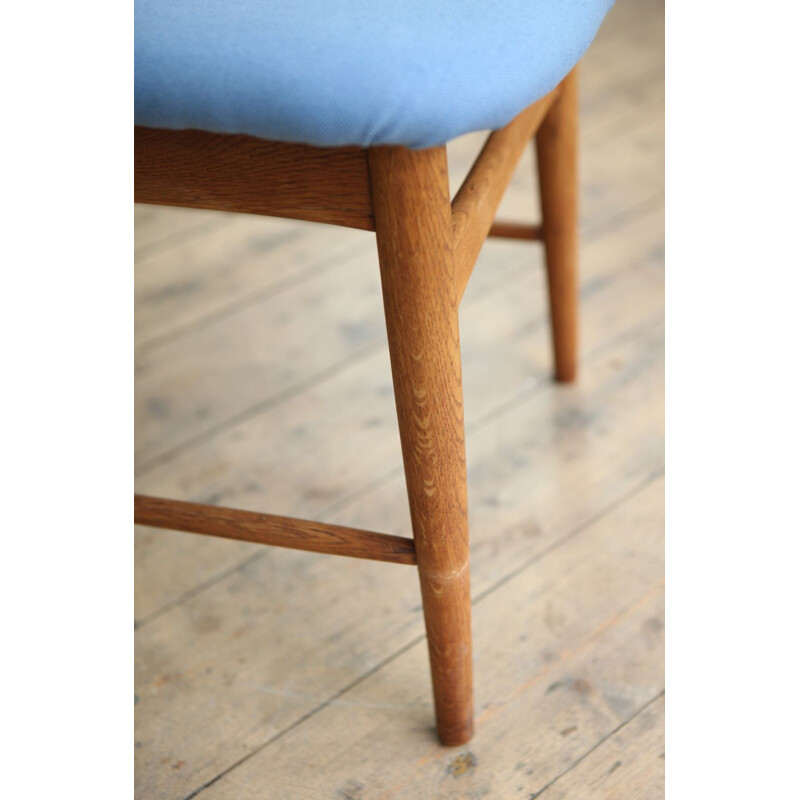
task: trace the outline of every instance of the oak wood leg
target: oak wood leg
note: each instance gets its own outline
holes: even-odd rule
[[[536,144],[543,227],[543,238],[545,247],[556,380],[563,382],[574,381],[577,371],[578,345],[578,181],[577,158],[578,114],[578,76],[576,67],[562,82],[559,95],[550,109],[536,135]]]
[[[471,603],[470,598],[466,474],[460,351],[446,154],[444,147],[415,152],[402,147],[378,147],[369,152],[371,184],[389,346],[406,479],[426,623],[438,732],[443,745],[461,745],[472,737]]]

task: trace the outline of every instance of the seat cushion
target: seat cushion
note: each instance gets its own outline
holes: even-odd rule
[[[577,64],[614,0],[327,0],[135,0],[135,122],[141,125],[177,129],[189,128],[325,146],[395,144],[418,148],[440,145],[467,131],[501,128],[525,107],[549,92]]]

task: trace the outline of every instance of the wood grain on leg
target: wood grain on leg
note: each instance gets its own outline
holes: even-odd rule
[[[556,380],[564,382],[574,381],[577,371],[578,335],[578,186],[577,159],[578,107],[578,76],[576,67],[563,81],[555,101],[549,110],[536,135],[536,144],[543,224],[543,234],[546,256]]]
[[[428,639],[439,737],[443,745],[461,745],[472,737],[472,682],[467,494],[460,351],[446,153],[444,147],[415,152],[401,147],[372,148],[369,158],[373,202],[393,380]]]

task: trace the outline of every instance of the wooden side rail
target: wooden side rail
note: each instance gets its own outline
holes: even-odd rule
[[[543,236],[542,226],[538,225],[529,225],[517,223],[495,222],[491,227],[488,233],[488,237],[508,238],[520,240],[530,240],[537,241],[542,240]]]
[[[413,539],[329,524],[195,503],[139,495],[135,495],[135,523],[150,526],[315,552],[412,565],[417,564]]]
[[[319,148],[301,144],[268,141],[242,135],[219,134],[193,130],[166,130],[137,126],[134,130],[135,202],[258,214],[327,223],[371,231],[375,230],[365,149],[356,147]]]
[[[452,202],[453,247],[456,271],[456,291],[458,299],[462,297],[481,247],[491,229],[498,207],[524,149],[540,126],[559,91],[558,87],[549,94],[529,107],[503,128],[491,134]]]

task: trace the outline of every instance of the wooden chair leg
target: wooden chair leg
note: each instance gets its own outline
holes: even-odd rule
[[[556,380],[570,383],[576,378],[578,353],[578,183],[577,160],[578,106],[578,76],[576,67],[562,82],[559,95],[550,109],[536,135],[536,144],[543,226],[543,236],[546,256]]]
[[[426,625],[439,738],[444,745],[461,745],[472,737],[471,602],[470,598],[466,474],[460,350],[446,153],[444,147],[415,152],[401,147],[379,147],[369,152],[370,177],[393,380]]]

